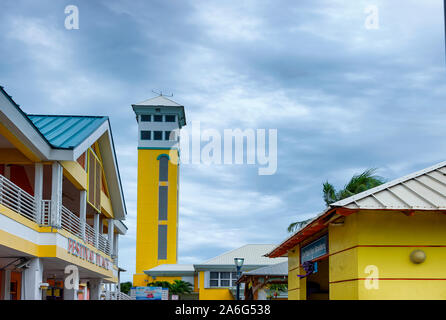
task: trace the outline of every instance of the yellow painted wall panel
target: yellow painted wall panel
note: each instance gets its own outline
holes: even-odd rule
[[[202,271],[200,272],[199,273],[199,279],[200,283],[199,287],[199,300],[234,300],[234,298],[232,294],[228,288],[205,288],[204,283],[204,272]]]
[[[354,279],[358,279],[358,260],[357,248],[352,249],[340,252],[329,257],[329,274],[330,282]]]
[[[413,216],[407,216],[402,213],[385,211],[361,211],[357,214],[358,220],[358,242],[362,245],[434,245],[446,245],[446,214],[438,212],[423,212],[417,213]]]
[[[359,279],[368,276],[364,271],[367,266],[372,265],[377,266],[379,273],[379,278],[441,278],[446,279],[446,247],[428,247],[424,248],[408,247],[363,247],[358,248],[359,266]],[[410,261],[410,255],[412,250],[420,249],[426,253],[426,260],[420,264],[415,264]]]
[[[379,289],[367,289],[364,284],[364,280],[358,281],[359,295],[359,299],[364,300],[381,300],[379,299],[390,300],[446,300],[446,281],[442,280],[379,280]]]
[[[357,300],[358,298],[358,281],[356,280],[354,281],[348,281],[336,283],[331,283],[330,285],[330,289],[329,294],[330,300]]]

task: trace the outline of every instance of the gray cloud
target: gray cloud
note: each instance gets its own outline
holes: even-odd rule
[[[158,89],[176,94],[173,99],[185,105],[188,121],[199,120],[203,128],[214,128],[222,132],[226,128],[278,128],[278,172],[272,176],[258,176],[254,166],[209,166],[183,165],[181,169],[179,251],[179,262],[199,262],[246,243],[277,243],[286,237],[286,227],[290,222],[308,217],[322,210],[321,185],[326,179],[341,187],[351,175],[370,167],[378,167],[382,176],[391,179],[444,160],[446,147],[445,102],[443,14],[440,1],[373,1],[380,13],[380,30],[366,30],[364,26],[366,1],[231,1],[221,2],[199,1],[73,1],[80,9],[80,29],[72,32],[64,29],[64,4],[51,1],[20,1],[4,0],[1,13],[0,82],[26,111],[32,113],[96,114],[110,115],[127,203],[129,233],[121,242],[121,264],[128,271],[123,280],[130,280],[134,267],[136,220],[136,124],[130,105],[152,96],[151,89]]]

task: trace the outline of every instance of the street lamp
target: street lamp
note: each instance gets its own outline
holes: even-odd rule
[[[244,262],[244,258],[234,258],[234,262],[236,266],[237,274],[237,280],[241,279],[240,278],[240,271],[242,267]],[[240,300],[240,283],[237,283],[236,292],[236,300]]]

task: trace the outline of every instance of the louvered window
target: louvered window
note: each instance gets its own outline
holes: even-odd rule
[[[87,195],[88,195],[87,199],[90,205],[94,208],[100,213],[101,208],[100,201],[101,193],[102,171],[102,167],[100,162],[98,158],[93,151],[94,150],[88,149],[88,191]]]

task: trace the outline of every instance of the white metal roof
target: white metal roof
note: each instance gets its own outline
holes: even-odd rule
[[[245,275],[263,275],[268,276],[266,275],[277,276],[287,276],[288,274],[288,263],[289,262],[286,261],[272,265],[263,267],[249,271],[245,272],[242,273]]]
[[[174,276],[172,275],[182,276],[193,275],[195,272],[194,265],[190,264],[162,264],[148,270],[144,271],[144,273],[150,276]]]
[[[385,209],[408,210],[446,210],[446,161],[433,166],[392,181],[358,194],[334,203],[329,207],[343,207],[353,209]]]
[[[181,106],[181,105],[161,95],[156,97],[148,99],[138,103],[134,104],[136,106],[174,106],[176,107]]]
[[[194,271],[194,268],[192,264],[162,264],[148,270],[146,271]]]
[[[277,245],[271,244],[249,244],[239,248],[229,251],[223,254],[199,264],[201,266],[210,265],[227,265],[234,266],[234,258],[244,258],[244,266],[253,265],[268,265],[275,264],[279,262],[287,261],[287,258],[281,258],[271,259],[264,256],[267,253],[273,249]]]

